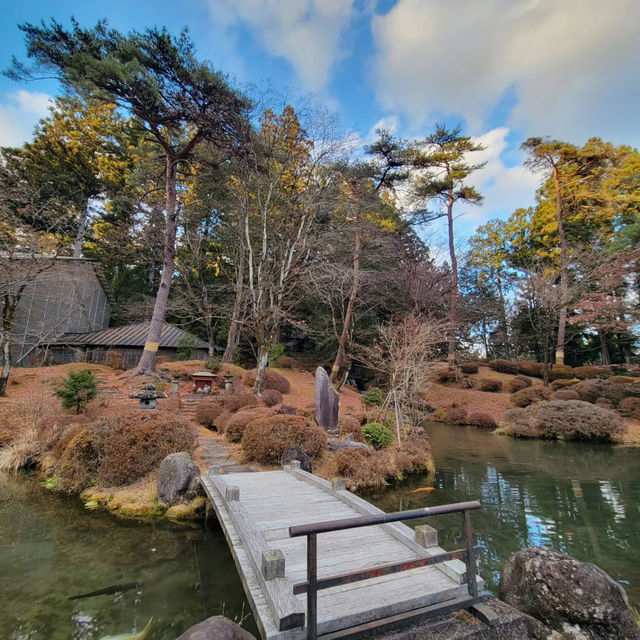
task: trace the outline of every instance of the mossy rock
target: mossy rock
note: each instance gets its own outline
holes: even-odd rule
[[[174,520],[195,520],[205,518],[206,505],[207,501],[205,497],[200,496],[186,503],[182,503],[171,506],[166,512],[166,518]]]

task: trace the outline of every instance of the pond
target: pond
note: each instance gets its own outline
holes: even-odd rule
[[[256,633],[245,596],[222,532],[216,528],[188,527],[163,522],[148,524],[119,520],[105,513],[86,511],[77,498],[69,498],[44,491],[33,478],[0,476],[0,638],[14,640],[97,640],[108,635],[139,631],[154,617],[152,640],[173,640],[190,626],[209,616],[223,613],[234,620],[244,619],[244,628]],[[124,592],[70,600],[73,596],[135,581],[141,584]]]
[[[490,590],[497,592],[501,567],[512,553],[527,546],[544,545],[600,566],[624,587],[633,606],[640,609],[640,449],[581,443],[515,439],[475,428],[429,423],[426,428],[430,436],[437,468],[435,479],[417,476],[379,495],[367,496],[369,500],[387,512],[471,500],[481,500],[483,509],[471,513],[477,542],[482,548],[480,572]],[[428,523],[439,529],[441,545],[448,549],[457,548],[460,542],[460,515],[439,516]],[[433,492],[412,493],[416,488],[434,486]],[[414,526],[427,522],[418,520],[407,524]]]
[[[190,626],[209,616],[223,613],[234,620],[244,619],[245,628],[258,635],[223,534],[212,519],[209,527],[188,527],[159,522],[147,524],[117,519],[107,513],[86,511],[78,500],[42,490],[35,478],[0,476],[0,638],[12,640],[98,640],[104,636],[141,630],[152,616],[155,622],[150,640],[173,640]],[[471,514],[477,541],[482,548],[480,572],[490,590],[496,592],[501,567],[512,552],[529,545],[546,545],[600,566],[624,586],[633,605],[640,608],[640,450],[578,443],[515,440],[470,427],[428,424],[438,470],[434,478],[417,476],[368,499],[387,511],[479,499],[483,508]],[[460,516],[453,515],[434,518],[443,547],[453,549],[460,545]],[[136,581],[141,583],[127,591],[71,600],[72,596]],[[412,493],[416,488],[434,486],[431,492]]]

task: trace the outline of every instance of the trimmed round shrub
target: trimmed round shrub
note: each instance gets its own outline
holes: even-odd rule
[[[388,485],[387,479],[395,476],[397,470],[393,454],[388,450],[377,451],[370,449],[354,448],[335,451],[334,460],[337,475],[346,479],[348,488],[352,490],[359,488],[378,488]]]
[[[559,390],[551,394],[551,399],[556,400],[561,400],[565,401],[570,400],[578,400],[581,398],[577,392],[567,389],[563,390]]]
[[[366,390],[362,397],[362,402],[368,407],[374,406],[379,407],[384,403],[384,395],[382,391],[377,387],[373,387],[367,390]]]
[[[611,382],[619,384],[633,384],[638,383],[639,379],[635,377],[629,376],[618,375],[614,375],[607,379]]]
[[[589,366],[577,366],[579,367],[574,367],[573,371],[576,378],[583,380],[587,379],[602,378],[609,378],[612,374],[611,370],[606,368],[601,367]]]
[[[558,379],[551,382],[549,386],[553,391],[557,391],[563,389],[571,387],[579,382],[579,379],[576,378],[572,379]]]
[[[339,432],[341,437],[348,435],[352,435],[355,440],[362,440],[362,426],[360,420],[356,417],[350,414],[339,417]]]
[[[485,413],[478,412],[469,414],[467,421],[468,424],[482,428],[489,429],[495,429],[497,426],[496,420],[490,415]]]
[[[297,360],[292,357],[286,356],[281,356],[279,359],[279,367],[282,368],[290,369],[297,368],[298,364]]]
[[[225,410],[221,403],[212,401],[197,404],[195,410],[195,420],[201,425],[209,429],[213,429],[216,427],[215,422],[219,415]]]
[[[503,383],[501,381],[492,379],[486,379],[481,381],[480,388],[481,391],[490,392],[501,392],[503,387]]]
[[[474,363],[464,363],[460,364],[460,369],[463,373],[468,375],[471,374],[477,374],[478,372],[478,365]]]
[[[625,429],[623,421],[617,413],[579,400],[558,401],[554,400],[532,404],[525,409],[508,410],[504,415],[500,428],[507,433],[524,437],[535,437],[566,440],[588,440],[609,442],[614,441],[624,433]]]
[[[549,380],[552,381],[560,379],[573,379],[575,376],[572,367],[565,365],[559,365],[553,364],[549,373]]]
[[[259,418],[265,418],[273,415],[273,410],[260,406],[261,407],[248,408],[228,416],[225,422],[224,429],[224,434],[228,441],[233,442],[240,442],[247,426],[251,422]]]
[[[290,384],[286,377],[276,372],[266,369],[262,387],[262,391],[269,389],[274,389],[283,394],[287,394],[290,393]],[[246,380],[249,385],[254,385],[256,378],[256,370],[247,373]]]
[[[276,412],[277,414],[290,415],[297,415],[298,413],[297,409],[293,407],[287,405],[283,405],[277,408]]]
[[[92,484],[110,486],[131,484],[151,471],[155,470],[168,454],[181,451],[193,452],[197,444],[197,432],[188,421],[171,414],[135,410],[103,418],[88,426],[70,441],[62,455],[57,471],[64,490],[76,492]]]
[[[239,396],[228,396],[229,398],[227,405],[228,410],[233,413],[243,408],[255,407],[259,404],[257,397],[251,393],[247,393]]]
[[[395,452],[396,469],[403,477],[409,474],[418,473],[430,472],[434,470],[434,465],[432,451],[429,439],[423,434],[412,433],[412,434],[404,438]]]
[[[511,393],[515,393],[530,386],[521,380],[515,378],[509,382],[508,388]]]
[[[543,373],[544,367],[542,363],[526,361],[520,361],[517,363],[518,367],[518,372],[527,376],[541,378],[543,377]]]
[[[612,401],[607,398],[598,398],[595,403],[596,405],[605,409],[614,410],[614,407]]]
[[[275,389],[266,389],[262,394],[262,399],[267,406],[270,407],[275,406],[281,403],[283,399],[283,395]]]
[[[454,371],[446,369],[438,372],[436,376],[438,382],[442,383],[451,382],[457,382],[459,375],[458,371]]]
[[[385,448],[391,445],[394,439],[393,432],[381,423],[372,422],[365,424],[362,428],[362,438],[377,450]]]
[[[620,409],[623,414],[629,415],[633,416],[639,412],[640,412],[640,398],[636,397],[628,397],[621,400],[620,405]]]
[[[327,437],[325,430],[301,416],[296,416],[276,414],[266,418],[257,418],[248,424],[242,438],[242,446],[246,459],[253,460],[266,464],[278,464],[285,449],[293,445],[298,445],[311,457],[317,456],[326,447]]]
[[[640,384],[618,383],[609,379],[589,379],[576,384],[571,388],[579,393],[581,399],[585,401],[595,403],[598,398],[607,398],[613,403],[614,407],[619,406],[621,401],[627,397],[640,397]]]
[[[515,377],[515,380],[517,380],[525,384],[526,387],[532,386],[533,382],[531,378],[527,376],[520,374]]]
[[[467,410],[463,407],[451,407],[446,410],[446,422],[451,424],[462,425],[467,424]]]
[[[489,366],[496,371],[515,375],[519,373],[519,363],[517,362],[501,359],[497,359],[489,362]]]
[[[458,385],[459,383],[460,388],[465,389],[473,389],[474,385],[473,381],[471,378],[467,377],[460,378]]]
[[[90,431],[85,427],[70,440],[62,454],[57,467],[57,474],[60,479],[60,485],[63,490],[70,493],[78,493],[91,484],[97,475],[100,463],[100,454],[96,440]]]
[[[546,400],[550,399],[552,393],[550,389],[540,386],[533,386],[521,390],[511,395],[511,402],[517,407],[523,408],[528,406],[533,403],[543,400]]]

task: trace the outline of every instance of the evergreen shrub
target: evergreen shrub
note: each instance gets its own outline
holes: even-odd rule
[[[363,403],[368,407],[374,406],[379,407],[384,403],[384,396],[382,391],[377,387],[373,387],[364,392],[362,399]]]
[[[75,409],[76,414],[85,409],[89,401],[97,396],[97,383],[95,378],[89,370],[84,369],[82,370],[72,370],[64,380],[61,387],[55,389],[55,395],[61,399],[62,406],[66,409]]]
[[[362,438],[376,449],[382,449],[391,445],[394,439],[393,432],[383,424],[376,422],[372,422],[365,424],[362,428]]]

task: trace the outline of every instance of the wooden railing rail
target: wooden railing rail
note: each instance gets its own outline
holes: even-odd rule
[[[307,536],[307,581],[294,585],[294,594],[307,593],[307,640],[317,640],[317,591],[324,589],[350,583],[456,559],[464,560],[466,567],[468,591],[474,603],[478,598],[478,592],[476,576],[476,549],[473,544],[473,532],[469,513],[482,507],[479,501],[472,501],[398,512],[328,521],[289,527],[289,537]],[[429,517],[461,512],[465,544],[462,549],[404,562],[383,565],[371,569],[318,579],[317,570],[317,536],[323,533]]]

